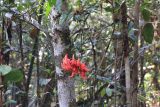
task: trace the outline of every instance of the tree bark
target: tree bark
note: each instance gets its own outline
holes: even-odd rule
[[[127,107],[131,107],[131,99],[130,86],[131,82],[130,84],[130,71],[129,56],[129,45],[128,34],[127,19],[127,7],[125,2],[121,5],[121,9],[122,23],[123,27],[122,28],[123,42],[124,57],[125,69],[125,78],[126,92],[126,103]]]
[[[138,54],[138,50],[139,46],[138,48],[139,35],[140,37],[139,33],[140,35],[139,30],[139,23],[140,9],[140,0],[135,0],[135,14],[134,12],[135,25],[137,30],[136,35],[137,33],[136,37],[137,35],[137,41],[134,46],[134,60],[135,62],[132,67],[131,80],[132,92],[131,90],[132,96],[131,101],[132,99],[132,106],[130,107],[138,107],[138,102],[137,97],[138,91],[137,87],[138,89],[138,59],[137,61]]]
[[[58,98],[59,106],[62,107],[76,107],[75,95],[74,86],[74,80],[70,78],[67,76],[66,75],[61,68],[61,66],[62,58],[63,58],[65,54],[69,54],[70,57],[71,55],[71,46],[72,48],[71,41],[69,36],[70,32],[69,29],[68,22],[64,22],[63,25],[61,25],[58,23],[59,17],[60,19],[60,14],[64,14],[64,13],[67,9],[67,4],[66,0],[57,0],[57,5],[61,4],[61,10],[57,11],[53,6],[52,8],[50,16],[51,20],[51,26],[52,34],[51,32],[53,46],[54,50],[54,51],[55,69],[57,78]]]
[[[120,73],[121,73],[119,80],[120,84],[120,85],[125,87],[125,81],[124,72],[122,71],[124,66],[123,53],[123,39],[122,34],[118,34],[117,36],[118,31],[117,34],[115,31],[114,36],[115,37],[114,40],[115,56],[115,72],[114,79],[115,83],[114,87],[115,91],[114,98],[115,96],[114,101],[115,99],[114,104],[115,102],[114,106],[116,107],[117,105],[118,100],[117,97],[117,93],[116,95],[118,81],[117,78],[117,74]],[[121,91],[121,95],[119,96],[120,98],[119,97],[120,102],[119,102],[118,106],[120,106],[124,105],[126,100],[125,97],[125,93],[123,89]]]

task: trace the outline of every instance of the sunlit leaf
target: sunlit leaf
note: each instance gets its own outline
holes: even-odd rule
[[[48,2],[51,8],[53,5],[56,5],[56,0],[48,0]]]
[[[21,11],[25,8],[23,5],[18,5],[17,8],[20,12]]]
[[[101,93],[101,97],[103,97],[106,93],[105,88],[101,91],[100,95]]]
[[[51,10],[51,7],[47,1],[45,5],[46,5],[46,9],[45,7],[46,10],[45,15],[48,16]]]
[[[3,76],[4,75],[8,74],[11,70],[12,68],[10,66],[6,65],[0,65],[0,74],[1,72]]]
[[[48,16],[50,12],[53,5],[56,5],[56,0],[48,0],[48,2],[45,2],[45,15]]]
[[[106,88],[106,93],[108,96],[112,96],[112,92],[113,90],[109,88]]]

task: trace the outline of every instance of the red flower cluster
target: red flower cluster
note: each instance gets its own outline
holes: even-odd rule
[[[62,61],[61,66],[66,72],[71,72],[71,76],[69,77],[73,77],[78,74],[84,79],[86,79],[86,72],[90,71],[89,70],[84,63],[80,62],[79,58],[77,61],[74,57],[74,56],[73,54],[72,59],[69,59],[67,54],[66,54]]]

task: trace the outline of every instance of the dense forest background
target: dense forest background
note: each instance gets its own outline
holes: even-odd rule
[[[0,107],[160,107],[160,0],[0,0]]]

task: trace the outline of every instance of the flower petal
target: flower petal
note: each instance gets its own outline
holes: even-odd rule
[[[80,72],[80,74],[81,78],[85,80],[86,79],[87,79],[85,72]]]

